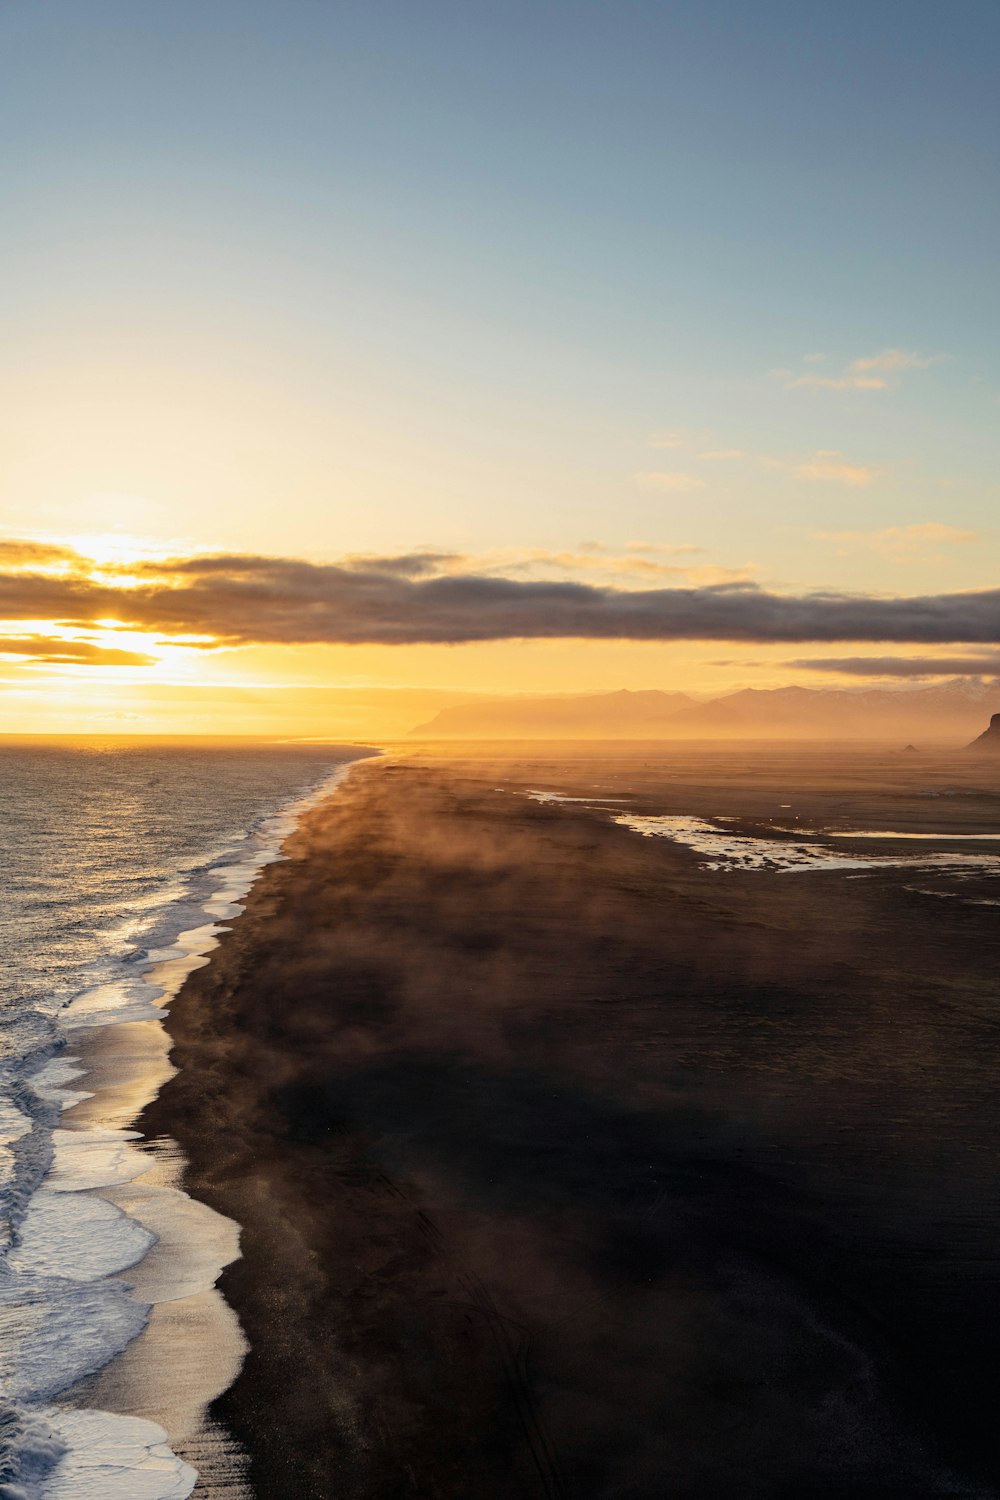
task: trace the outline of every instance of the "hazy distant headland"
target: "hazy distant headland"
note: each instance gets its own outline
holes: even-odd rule
[[[412,737],[432,739],[619,739],[780,738],[866,740],[920,740],[932,743],[965,742],[980,730],[987,715],[1000,711],[1000,683],[960,677],[932,686],[897,689],[828,689],[793,686],[771,689],[744,689],[704,702],[683,693],[657,690],[610,692],[584,695],[504,697],[477,700],[447,707],[410,731]]]
[[[968,747],[972,751],[979,753],[1000,754],[1000,713],[993,713],[989,725]]]

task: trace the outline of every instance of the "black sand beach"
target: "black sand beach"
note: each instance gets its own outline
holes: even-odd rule
[[[641,838],[593,807],[530,801],[525,787],[629,800],[639,810],[903,829],[1000,828],[995,769],[883,756],[754,758],[559,749],[510,749],[486,757],[426,751],[355,768],[345,790],[307,817],[207,966],[190,977],[169,1015],[179,1073],[141,1120],[145,1132],[177,1138],[190,1160],[190,1189],[243,1225],[243,1257],[222,1279],[252,1346],[243,1373],[215,1411],[249,1449],[259,1499],[519,1498],[986,1496],[998,1493],[1000,1201],[997,1196],[998,908],[930,895],[906,871],[719,874],[671,841]]]

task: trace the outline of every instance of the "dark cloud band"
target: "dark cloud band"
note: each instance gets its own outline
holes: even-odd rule
[[[11,656],[33,662],[95,666],[144,666],[155,664],[156,658],[147,654],[79,641],[70,641],[37,635],[24,637],[0,637],[0,656]]]
[[[744,582],[698,587],[627,590],[572,582],[530,581],[460,572],[426,576],[430,554],[414,558],[356,559],[335,566],[235,554],[143,564],[138,586],[118,587],[81,576],[22,571],[0,572],[0,619],[91,619],[112,616],[132,627],[170,634],[205,634],[229,644],[455,644],[507,639],[581,638],[644,641],[708,640],[781,643],[854,641],[920,644],[1000,644],[1000,590],[895,598],[828,593],[782,596]]]
[[[895,657],[800,658],[784,662],[785,666],[823,672],[870,677],[920,678],[966,676],[1000,676],[1000,653],[993,654],[941,657]]]

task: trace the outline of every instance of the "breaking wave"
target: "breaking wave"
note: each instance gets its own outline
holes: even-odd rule
[[[82,751],[20,751],[6,756],[5,863],[11,872],[0,908],[0,952],[10,977],[0,986],[0,1500],[181,1500],[195,1487],[196,1471],[170,1451],[166,1433],[152,1421],[74,1406],[69,1388],[104,1367],[145,1329],[153,1307],[212,1288],[222,1268],[238,1255],[238,1227],[151,1173],[157,1159],[132,1128],[83,1128],[65,1113],[93,1095],[78,1044],[100,1027],[163,1019],[163,1006],[210,952],[264,866],[275,859],[301,812],[331,792],[347,772],[348,753],[266,754],[219,756],[146,751],[109,762]],[[162,1251],[141,1278],[129,1279],[156,1245]],[[121,798],[128,798],[132,819],[122,817]]]

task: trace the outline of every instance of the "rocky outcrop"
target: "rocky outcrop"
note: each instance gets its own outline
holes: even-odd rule
[[[994,713],[991,718],[989,727],[966,748],[973,751],[1000,754],[1000,713]]]

